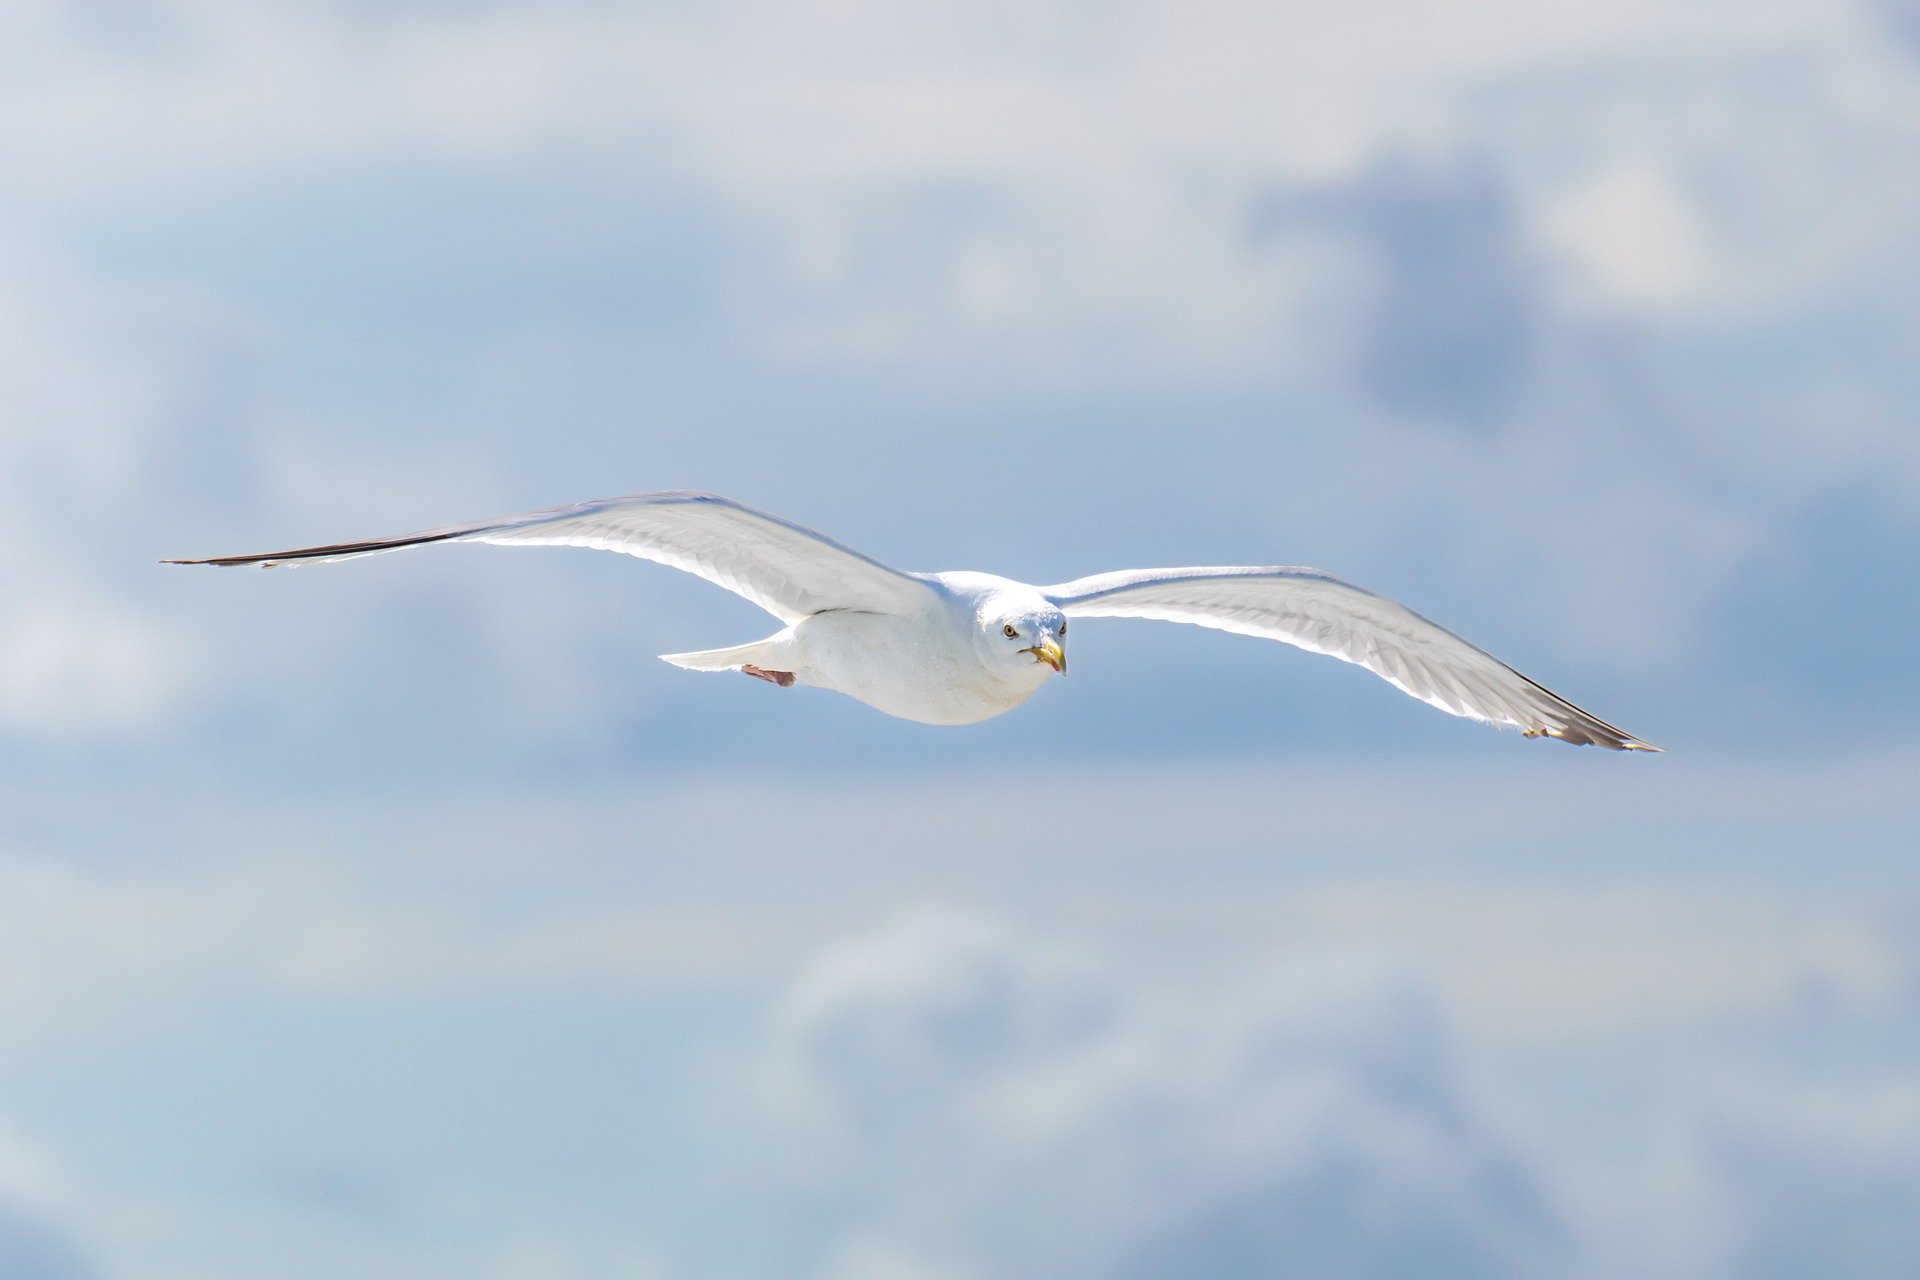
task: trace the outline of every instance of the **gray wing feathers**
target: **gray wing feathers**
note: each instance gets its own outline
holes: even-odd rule
[[[380,539],[315,546],[285,551],[169,563],[270,566],[295,562],[344,560],[438,542],[574,546],[620,552],[687,571],[739,594],[788,623],[831,609],[908,612],[925,598],[926,584],[801,526],[710,494],[667,492],[614,498]]]
[[[1451,714],[1519,727],[1527,734],[1620,750],[1658,750],[1566,701],[1454,634],[1396,602],[1314,570],[1288,567],[1210,567],[1127,571],[1089,577],[1041,590],[1070,616],[1124,616],[1176,621],[1280,641],[1365,667],[1407,693]]]

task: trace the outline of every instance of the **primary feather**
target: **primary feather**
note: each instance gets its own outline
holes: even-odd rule
[[[662,492],[607,499],[384,538],[261,553],[168,563],[271,567],[286,563],[347,560],[437,542],[575,546],[614,551],[688,571],[740,595],[788,623],[834,608],[893,613],[913,608],[925,595],[923,581],[883,565],[809,529],[715,495],[689,492]]]
[[[1451,714],[1519,727],[1528,734],[1620,750],[1659,750],[1582,710],[1449,631],[1392,600],[1314,570],[1292,567],[1198,567],[1118,571],[1040,589],[1069,616],[1136,617],[1181,622],[1278,641],[1361,665],[1407,693]]]

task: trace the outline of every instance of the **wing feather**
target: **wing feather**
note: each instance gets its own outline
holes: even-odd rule
[[[907,613],[923,603],[931,589],[923,579],[886,566],[812,530],[712,494],[662,492],[614,498],[379,539],[312,546],[292,550],[167,563],[271,567],[289,563],[345,560],[439,542],[573,546],[618,552],[682,569],[741,595],[787,623],[833,609],[886,613]]]
[[[1137,617],[1188,623],[1283,642],[1365,667],[1405,692],[1451,714],[1517,727],[1527,734],[1620,750],[1659,750],[1570,703],[1456,635],[1394,601],[1314,570],[1291,567],[1201,567],[1119,571],[1040,589],[1069,616]]]

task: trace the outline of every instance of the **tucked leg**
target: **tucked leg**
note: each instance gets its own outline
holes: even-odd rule
[[[740,668],[744,673],[759,679],[767,681],[783,688],[795,685],[796,677],[792,672],[764,669],[747,663]]]

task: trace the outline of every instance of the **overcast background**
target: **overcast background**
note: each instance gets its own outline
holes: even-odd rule
[[[1920,790],[1920,11],[1911,0],[1013,4],[0,0],[0,1275],[9,1280],[1165,1280],[1874,1280],[1920,1274]],[[610,555],[462,547],[271,575],[159,568],[157,560],[379,534],[635,490],[707,488],[804,522],[904,569],[984,568],[1039,582],[1138,564],[1303,562],[1397,596],[1669,753],[1631,758],[1525,740],[1437,714],[1354,669],[1241,638],[1138,622],[1077,625],[1072,676],[1000,722],[929,730],[824,694],[666,668],[652,655],[753,640],[771,621],[700,581]]]

